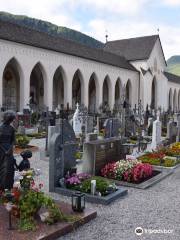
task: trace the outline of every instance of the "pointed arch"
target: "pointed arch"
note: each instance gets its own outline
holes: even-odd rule
[[[156,109],[157,107],[157,82],[156,77],[154,77],[152,82],[151,89],[151,107],[152,109]]]
[[[180,111],[180,89],[178,92],[178,111]]]
[[[122,87],[122,82],[120,78],[118,77],[117,81],[116,79],[115,90],[115,104],[119,104],[121,99]]]
[[[14,57],[7,62],[7,63],[4,69],[3,74],[3,102],[2,104],[4,109],[8,110],[8,109],[16,111],[19,111],[20,109],[21,98],[22,100],[23,98],[23,91],[20,91],[23,86],[23,72],[20,64],[16,58]]]
[[[41,62],[37,62],[32,69],[30,76],[30,96],[31,100],[30,101],[34,108],[41,108],[45,106],[45,96],[47,96],[47,75],[45,69],[42,64]]]
[[[93,72],[90,77],[89,79],[88,88],[88,106],[89,112],[95,112],[97,110],[98,106],[97,107],[98,102],[97,95],[99,87],[98,83],[98,79],[96,74],[97,73]]]
[[[66,85],[66,74],[62,66],[58,66],[55,71],[54,73],[53,80],[53,107],[54,111],[57,107],[59,108],[63,103],[64,105],[64,96]]]
[[[173,110],[172,97],[173,99],[172,93],[172,89],[170,87],[169,92],[169,99],[167,100],[169,100],[168,104],[169,110]]]
[[[177,110],[177,93],[175,88],[173,96],[173,111],[176,112]]]
[[[77,69],[74,74],[72,81],[72,108],[75,109],[76,107],[76,103],[82,104],[83,102],[84,104],[84,80],[83,75],[80,69]]]
[[[103,94],[103,104],[108,104],[110,107],[110,101],[112,86],[111,81],[109,75],[106,75],[106,77],[104,79],[102,92]]]
[[[132,86],[131,81],[129,78],[126,84],[126,98],[125,98],[127,103],[131,105],[132,103]]]

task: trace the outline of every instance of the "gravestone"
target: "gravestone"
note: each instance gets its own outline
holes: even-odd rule
[[[76,110],[73,116],[73,129],[75,133],[75,135],[78,135],[82,133],[82,120],[80,116],[79,104],[77,102],[76,109]]]
[[[122,147],[121,140],[118,138],[110,138],[108,139],[104,139],[100,141],[98,140],[86,142],[84,145],[84,149],[82,163],[82,172],[88,173],[92,175],[98,175],[100,174],[100,170],[108,163],[112,162],[117,161],[122,158]]]
[[[174,122],[172,118],[168,123],[167,126],[167,138],[169,139],[170,143],[175,142],[176,141],[177,131],[177,126],[175,122]]]
[[[97,140],[97,133],[90,133],[86,134],[86,142],[94,141]]]
[[[66,174],[68,170],[69,171],[74,168],[75,168],[76,164],[75,154],[77,150],[77,147],[75,134],[72,128],[72,127],[67,120],[61,120],[61,124],[58,126],[54,127],[53,131],[51,128],[52,137],[50,138],[49,149],[50,156],[49,161],[49,185],[50,191],[53,191],[55,187],[59,187],[59,180],[63,178]],[[54,130],[56,132],[53,134]]]
[[[118,137],[119,136],[120,122],[118,118],[112,118],[105,120],[104,124],[105,134],[105,138],[116,137]]]
[[[162,127],[160,119],[159,121],[159,117],[158,115],[157,120],[156,119],[153,123],[152,139],[151,147],[152,149],[156,149],[158,146],[159,145],[161,144],[161,133]]]
[[[86,133],[92,133],[94,129],[94,128],[93,124],[94,120],[92,116],[88,116],[87,119],[86,123],[86,127],[85,130],[86,128]]]

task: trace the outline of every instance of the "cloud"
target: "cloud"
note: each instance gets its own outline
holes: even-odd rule
[[[104,42],[105,42],[105,30],[108,30],[109,40],[121,39],[146,35],[157,34],[157,28],[160,28],[160,34],[165,55],[168,57],[174,54],[180,54],[180,45],[178,41],[180,38],[180,30],[172,22],[174,15],[172,15],[171,24],[167,25],[157,20],[157,16],[154,17],[154,11],[158,6],[159,12],[159,18],[161,15],[161,7],[165,5],[171,9],[174,9],[173,6],[180,6],[180,0],[162,0],[158,1],[142,0],[33,0],[29,1],[23,0],[0,0],[0,11],[7,11],[16,14],[21,14],[48,21],[61,26],[64,26],[81,31]]]
[[[132,21],[128,21],[126,20],[118,22],[113,22],[115,21],[110,22],[102,19],[95,19],[89,22],[89,32],[85,32],[89,35],[91,35],[95,38],[100,40],[101,41],[105,42],[105,28],[106,30],[107,28],[109,37],[108,36],[108,41],[137,37],[141,36],[158,34],[157,29],[157,27],[152,23],[147,22],[143,21],[142,22]],[[179,42],[180,36],[180,29],[176,27],[173,27],[169,25],[160,24],[158,27],[159,27],[160,31],[160,37],[165,55],[166,59],[167,59],[173,55],[180,53],[180,46]]]
[[[128,15],[132,15],[136,14],[140,11],[141,11],[143,7],[149,0],[108,0],[85,0],[87,1],[81,0],[74,0],[75,2],[83,7],[87,7],[88,6],[92,9],[96,10],[97,11],[102,11],[98,13],[101,14],[104,12],[107,13],[113,13],[117,14],[118,13]]]
[[[175,7],[176,6],[180,6],[180,0],[163,0],[162,3],[169,6]]]

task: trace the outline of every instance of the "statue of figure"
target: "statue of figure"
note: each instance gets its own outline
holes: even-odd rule
[[[4,113],[3,122],[1,126],[0,127],[0,190],[9,189],[13,188],[14,178],[14,174],[16,162],[13,156],[13,146],[15,142],[15,130],[11,125],[11,124],[16,117],[16,114],[12,111],[9,110]]]

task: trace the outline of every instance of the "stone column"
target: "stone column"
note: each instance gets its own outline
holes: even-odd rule
[[[24,110],[22,109],[26,107],[27,107],[28,103],[29,105],[30,91],[30,80],[31,68],[26,68],[24,72],[21,77],[20,82],[20,111]]]
[[[101,83],[100,82],[98,86],[96,86],[96,109],[98,110],[100,105],[102,104],[103,100],[103,84]]]
[[[64,84],[64,105],[66,108],[67,104],[68,102],[69,104],[70,109],[72,106],[72,80],[68,79],[66,80],[69,80],[65,83]]]
[[[3,73],[6,65],[8,61],[8,57],[7,59],[1,59],[0,70],[0,107],[2,107],[3,101]]]
[[[52,71],[47,73],[47,77],[46,90],[44,92],[44,102],[46,106],[48,106],[50,111],[52,111],[53,105],[53,78],[54,72]]]
[[[114,82],[109,90],[109,104],[111,111],[113,109],[115,102],[115,85]]]
[[[84,105],[88,108],[89,106],[89,97],[88,84],[88,80],[86,83],[86,80],[82,89],[81,88],[82,94],[81,95],[82,99],[83,100],[81,100]]]

